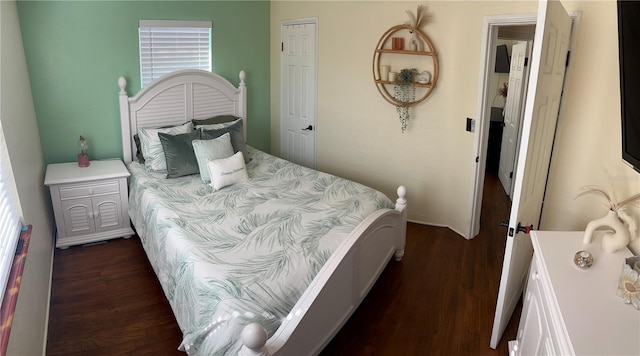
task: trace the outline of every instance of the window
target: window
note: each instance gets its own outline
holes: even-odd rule
[[[20,218],[20,208],[18,200],[12,171],[1,125],[0,126],[0,302],[3,298],[12,265],[21,227]]]
[[[140,71],[142,87],[165,74],[182,69],[199,69],[211,71],[211,21],[171,21],[139,20]]]

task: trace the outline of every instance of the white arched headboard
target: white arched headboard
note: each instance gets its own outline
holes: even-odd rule
[[[220,115],[234,115],[242,118],[245,138],[247,125],[245,71],[240,71],[239,76],[240,82],[237,88],[222,76],[207,71],[187,69],[173,72],[162,77],[152,82],[134,96],[129,97],[126,91],[126,80],[123,76],[118,79],[122,138],[123,156],[125,164],[130,163],[136,155],[136,148],[133,136],[137,133],[138,128],[155,128],[172,125],[177,125],[195,119],[204,119]]]

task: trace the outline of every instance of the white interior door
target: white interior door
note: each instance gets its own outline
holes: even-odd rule
[[[515,43],[512,47],[510,70],[508,82],[508,93],[504,110],[504,124],[498,172],[499,178],[507,194],[512,198],[512,183],[513,179],[518,140],[520,133],[520,126],[523,104],[525,100],[525,83],[526,79],[525,60],[527,53],[528,43],[525,41]]]
[[[282,103],[281,108],[281,156],[285,159],[308,167],[315,168],[316,107],[316,53],[317,49],[316,42],[316,23],[302,23],[298,24],[283,24],[281,28],[282,49],[281,62]]]
[[[538,226],[539,222],[561,97],[572,22],[569,16],[559,1],[540,1],[534,41],[521,141],[514,184],[515,184],[507,240],[490,346],[495,349],[522,292],[533,249],[529,236],[517,230],[519,224]]]

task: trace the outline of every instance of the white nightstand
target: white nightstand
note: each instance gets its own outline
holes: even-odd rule
[[[50,189],[57,230],[57,236],[56,247],[65,248],[71,245],[81,244],[121,237],[130,238],[134,233],[131,227],[128,212],[128,197],[127,178],[131,175],[120,159],[113,160],[91,161],[89,167],[82,168],[75,162],[48,165],[44,182]]]

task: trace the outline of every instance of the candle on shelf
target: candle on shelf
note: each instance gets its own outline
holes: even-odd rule
[[[389,72],[388,75],[388,81],[391,82],[395,82],[397,77],[397,72]]]
[[[388,65],[382,65],[380,71],[380,79],[383,81],[388,81],[389,76],[390,66]]]
[[[392,37],[392,49],[395,50],[403,50],[404,48],[404,38],[400,37]]]

